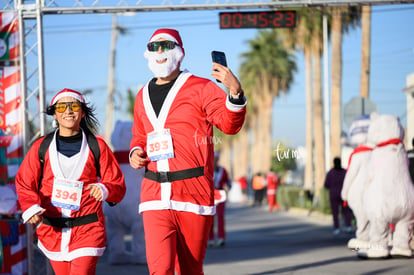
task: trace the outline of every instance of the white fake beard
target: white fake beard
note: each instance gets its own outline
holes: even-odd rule
[[[182,49],[178,45],[174,49],[165,51],[161,53],[155,52],[151,52],[147,50],[144,53],[144,57],[148,59],[148,65],[150,69],[153,73],[156,78],[163,78],[167,77],[178,67],[182,60],[184,56]],[[161,64],[157,63],[157,60],[161,61],[165,59],[167,61]]]

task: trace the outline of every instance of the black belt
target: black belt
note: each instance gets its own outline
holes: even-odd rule
[[[99,220],[98,219],[97,213],[87,215],[78,217],[70,218],[62,218],[64,217],[58,218],[54,218],[43,216],[43,223],[54,227],[63,228],[70,228],[95,222]]]
[[[204,167],[196,167],[198,168],[193,168],[182,170],[170,172],[154,172],[150,170],[146,170],[145,172],[145,176],[144,177],[151,180],[156,181],[160,183],[165,182],[170,182],[174,181],[187,179],[195,177],[203,176],[204,174]]]

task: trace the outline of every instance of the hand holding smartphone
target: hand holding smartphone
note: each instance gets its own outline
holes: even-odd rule
[[[220,51],[212,51],[211,54],[213,63],[214,62],[220,64],[226,67],[227,67],[227,63],[225,53]],[[216,79],[217,82],[222,82],[220,81]]]

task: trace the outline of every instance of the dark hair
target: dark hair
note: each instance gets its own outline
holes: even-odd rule
[[[80,126],[85,132],[86,133],[97,134],[99,123],[98,119],[96,118],[94,113],[95,109],[93,106],[89,106],[89,104],[84,103],[80,102],[83,113],[85,114],[83,118],[81,119]],[[56,104],[48,106],[47,107],[45,113],[52,116],[55,114],[55,106]]]
[[[342,168],[341,163],[341,159],[339,157],[335,157],[333,161],[334,163],[334,169],[340,169]]]

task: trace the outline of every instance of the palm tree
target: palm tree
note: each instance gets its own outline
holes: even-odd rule
[[[371,36],[371,6],[367,5],[362,6],[362,46],[361,75],[360,92],[360,96],[364,98],[369,98],[369,93],[370,63],[370,58]]]
[[[330,156],[332,157],[341,156],[341,143],[342,121],[341,117],[342,109],[342,34],[348,31],[350,27],[355,27],[360,21],[360,7],[335,7],[330,10],[332,19],[331,22],[331,43],[332,47],[331,72],[331,81],[332,85],[331,90],[331,141]]]
[[[312,60],[313,84],[313,100],[314,122],[314,133],[315,141],[314,145],[315,151],[314,157],[315,173],[315,198],[319,198],[319,193],[323,185],[326,172],[325,161],[324,125],[322,87],[321,55],[322,51],[322,16],[319,11],[313,10],[314,12],[312,19],[313,23],[312,38],[310,43]]]
[[[255,115],[251,124],[254,135],[254,149],[251,156],[254,161],[252,165],[253,172],[266,172],[271,168],[272,153],[271,149],[272,147],[271,134],[273,98],[283,92],[288,92],[293,79],[293,75],[297,68],[293,55],[284,48],[277,31],[273,29],[269,31],[259,31],[255,39],[248,41],[251,50],[241,55],[244,60],[241,66],[240,74],[243,84],[244,89],[249,92],[250,108],[252,108]]]

